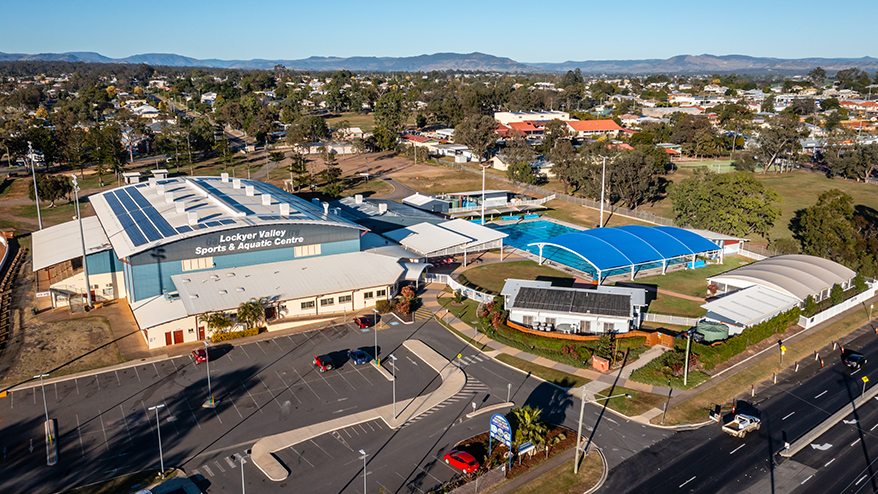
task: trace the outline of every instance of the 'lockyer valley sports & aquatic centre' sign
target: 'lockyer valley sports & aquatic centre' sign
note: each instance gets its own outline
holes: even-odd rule
[[[503,415],[498,414],[494,414],[491,419],[490,426],[490,435],[510,448],[512,443],[511,438],[511,428],[509,423]]]

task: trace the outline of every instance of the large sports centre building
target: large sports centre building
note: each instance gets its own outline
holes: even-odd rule
[[[150,348],[200,340],[208,336],[208,329],[198,316],[215,311],[234,311],[243,301],[266,298],[266,315],[274,322],[269,329],[281,329],[374,306],[376,301],[392,297],[401,282],[417,279],[427,264],[407,262],[405,256],[361,250],[361,238],[368,229],[342,217],[327,204],[311,203],[263,182],[223,177],[150,178],[148,182],[134,183],[88,197],[97,216],[82,219],[89,289],[96,302],[126,297],[137,323]],[[50,287],[37,295],[51,298],[54,308],[80,299],[86,288],[78,221],[72,221],[33,233],[34,271],[44,270],[52,277]]]

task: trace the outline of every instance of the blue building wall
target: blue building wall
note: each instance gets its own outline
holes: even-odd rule
[[[166,290],[170,292],[177,291],[170,277],[183,273],[182,262],[177,260],[159,263],[126,266],[125,276],[129,297],[132,302],[160,295]],[[222,269],[284,261],[296,259],[294,252],[295,247],[231,254],[213,257],[215,266],[208,269]],[[345,253],[356,252],[360,251],[360,240],[356,239],[321,244],[321,256],[335,255]]]
[[[123,271],[123,263],[116,258],[115,253],[111,250],[107,250],[98,253],[86,255],[87,266],[89,274],[105,274],[119,271]]]

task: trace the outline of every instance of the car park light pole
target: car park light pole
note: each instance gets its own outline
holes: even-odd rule
[[[163,477],[164,473],[164,469],[162,448],[160,430],[160,425],[159,414],[158,409],[165,407],[165,403],[148,408],[149,411],[155,410],[156,416],[156,426],[158,437],[158,443],[159,447],[160,457],[161,476]]]
[[[240,462],[241,466],[242,492],[242,494],[245,494],[245,484],[244,469],[245,459],[250,457],[250,454],[246,454],[248,455],[241,456],[238,458]]]
[[[83,269],[85,282],[88,307],[91,309],[92,305],[91,288],[86,257],[86,250],[84,237],[84,233],[80,211],[78,197],[78,192],[80,189],[78,185],[77,179],[75,174],[71,174],[75,197],[76,213],[80,231],[82,251],[83,263]]]
[[[586,400],[585,393],[585,388],[583,385],[582,389],[581,406],[577,436],[574,464],[574,474],[578,474],[578,466],[580,455],[581,434],[584,411],[584,407],[586,402],[597,404],[597,402],[619,397],[631,398],[633,396],[629,394],[622,394],[601,398],[597,400]],[[583,454],[587,456],[587,451],[590,444],[591,438],[594,434],[594,429],[588,443],[583,450]],[[597,428],[597,422],[594,427]]]
[[[378,313],[377,309],[373,308],[374,316],[373,330],[375,339],[374,346],[374,362],[376,366],[380,365],[380,361],[378,357],[377,336],[377,331]]]
[[[395,361],[398,359],[392,354],[390,354],[389,357],[391,360],[393,376],[392,382],[393,384],[393,416],[395,420],[397,416],[396,409],[396,404],[395,381]]]
[[[28,158],[30,162],[32,171],[34,187],[34,191],[36,206],[38,221],[39,229],[42,230],[42,225],[38,191],[37,182],[35,171],[35,163],[34,156],[32,148],[32,143],[28,140]]]
[[[44,403],[44,408],[46,420],[46,422],[49,422],[49,418],[48,414],[44,388],[43,379],[44,378],[49,376],[49,374],[40,374],[42,375],[37,375],[33,377],[35,378],[39,378],[40,380],[42,392]]]
[[[207,401],[203,404],[203,408],[216,408],[217,403],[212,394],[210,377],[209,360],[210,362],[209,351],[209,343],[206,341],[204,341],[205,349],[205,356],[207,372],[208,396]]]
[[[364,489],[363,493],[366,494],[366,487],[367,489],[366,481],[367,483],[366,477],[367,473],[366,472],[366,460],[368,456],[366,452],[362,449],[360,449],[359,452],[362,456],[361,457],[363,460],[363,465]]]

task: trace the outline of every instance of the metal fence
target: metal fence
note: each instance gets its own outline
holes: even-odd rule
[[[451,288],[454,291],[461,294],[470,299],[482,303],[488,303],[493,301],[496,295],[484,293],[465,286],[461,284],[448,275],[443,274],[425,273],[425,282],[430,283],[439,283],[444,284]]]
[[[701,319],[667,315],[648,313],[641,313],[641,320],[645,321],[691,327],[696,325]]]

